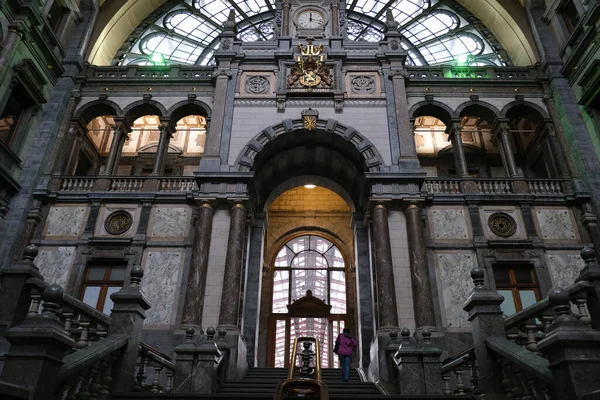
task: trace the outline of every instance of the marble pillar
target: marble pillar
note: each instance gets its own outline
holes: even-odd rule
[[[407,75],[405,69],[397,70],[392,69],[389,74],[393,88],[396,118],[398,122],[397,126],[398,134],[399,156],[398,162],[403,161],[411,161],[415,162],[418,169],[418,163],[413,128],[409,123],[409,112],[407,100],[406,79]]]
[[[416,204],[410,204],[405,211],[407,226],[411,276],[415,321],[417,329],[436,326],[431,286],[431,280],[427,260],[423,227],[421,219],[421,208]]]
[[[504,158],[502,159],[506,161],[506,167],[508,171],[510,177],[517,177],[521,176],[518,171],[510,138],[510,132],[508,124],[504,123],[500,123],[496,129],[496,134],[502,143],[502,149],[504,153]]]
[[[282,29],[281,36],[286,37],[290,35],[290,0],[284,0],[282,1],[283,9],[283,16]]]
[[[191,258],[183,315],[183,324],[201,325],[204,302],[205,287],[212,230],[212,225],[214,210],[209,202],[203,202],[199,206]]]
[[[79,120],[73,120],[65,119],[59,130],[57,143],[51,157],[53,163],[52,174],[57,175],[66,174],[65,170],[68,170],[68,166],[73,158],[78,155],[82,140],[88,132],[87,127]],[[70,118],[72,118],[75,108],[81,99],[80,93],[74,93],[71,97],[65,113]],[[73,147],[78,147],[76,154]]]
[[[123,147],[125,140],[125,138],[131,130],[125,122],[121,121],[114,125],[114,133],[111,145],[104,170],[102,175],[107,176],[111,176],[118,165],[117,161],[119,157]]]
[[[463,177],[469,176],[465,153],[464,152],[462,140],[462,126],[460,122],[454,122],[453,126],[451,127],[449,135],[452,145],[456,167],[457,173],[458,176]]]
[[[331,5],[332,19],[332,36],[340,36],[339,15],[339,0],[333,0]]]
[[[377,204],[371,213],[373,222],[373,236],[375,248],[375,262],[377,281],[377,299],[379,323],[377,328],[386,327],[398,327],[398,320],[396,300],[393,273],[393,268],[390,241],[388,218],[388,209],[382,204]]]
[[[216,79],[215,85],[213,110],[210,128],[206,137],[206,141],[204,153],[200,163],[200,169],[206,171],[219,171],[221,167],[221,139],[222,139],[228,92],[229,82],[232,77],[232,72],[228,63],[223,63],[223,66],[216,70],[213,75]]]
[[[231,210],[231,219],[226,257],[223,287],[220,310],[219,321],[219,326],[228,325],[226,326],[238,327],[238,319],[240,303],[240,296],[242,269],[246,215],[246,207],[241,203],[235,203]]]
[[[153,169],[152,175],[159,176],[164,174],[164,167],[168,151],[169,142],[172,137],[172,134],[174,130],[169,123],[163,123],[158,126],[158,128],[160,131],[160,137],[156,155],[155,163]]]
[[[18,23],[16,24],[10,24],[8,28],[8,32],[6,34],[6,38],[2,44],[3,46],[0,51],[0,65],[5,66],[3,67],[9,66],[14,54],[17,47],[25,35],[24,26]],[[12,74],[12,68],[3,68],[0,74],[0,81],[2,81],[6,74]]]

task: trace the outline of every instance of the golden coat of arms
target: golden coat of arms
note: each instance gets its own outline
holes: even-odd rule
[[[322,82],[326,87],[331,87],[333,83],[330,75],[331,75],[329,67],[324,62],[326,57],[322,54],[323,50],[323,45],[313,45],[313,42],[310,38],[307,45],[298,44],[298,49],[300,53],[296,58],[296,64],[291,68],[291,72],[287,79],[287,83],[289,87],[295,87],[299,81],[301,86],[308,88],[313,88],[319,86]]]

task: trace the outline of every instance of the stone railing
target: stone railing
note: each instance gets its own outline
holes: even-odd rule
[[[175,364],[171,362],[171,358],[161,353],[155,349],[143,343],[140,343],[136,375],[135,373],[137,386],[142,390],[154,393],[170,393],[173,389],[173,381],[175,374]]]
[[[559,195],[567,195],[566,180],[548,179],[500,178],[502,179],[490,178],[468,178],[462,179],[426,178],[422,190],[429,195],[474,194],[502,195],[513,194],[530,194],[548,196]]]
[[[194,177],[107,177],[99,176],[97,177],[67,177],[59,178],[58,188],[58,192],[77,193],[83,193],[95,191],[105,191],[119,193],[129,193],[157,191],[167,193],[183,193],[190,192],[197,189],[197,185]]]
[[[533,67],[529,68],[525,67],[471,66],[438,66],[416,67],[407,67],[408,76],[410,80],[417,80],[462,79],[488,79],[512,81],[519,80],[536,80],[539,75],[537,70]]]
[[[165,66],[138,66],[133,65],[129,66],[112,66],[108,67],[90,66],[87,71],[87,79],[104,80],[148,79],[165,80],[172,79],[192,79],[196,80],[201,79],[211,80],[214,69],[214,67],[192,66],[183,66],[179,65]]]
[[[13,322],[0,332],[0,338],[10,343],[10,349],[6,354],[0,378],[0,398],[23,399],[92,399],[110,399],[112,392],[132,391],[135,384],[133,377],[139,351],[139,342],[145,312],[150,306],[140,290],[143,271],[139,266],[132,268],[128,286],[110,296],[114,303],[110,317],[89,306],[78,299],[64,293],[60,285],[51,285],[44,281],[33,261],[38,252],[35,246],[28,246],[24,253],[24,260],[0,271],[0,283],[4,289],[0,293],[0,320]],[[165,362],[160,363],[171,371],[171,388],[174,366]],[[154,375],[151,389],[158,389]],[[162,368],[154,367],[159,373]]]
[[[441,368],[443,387],[443,394],[448,395],[463,395],[474,392],[478,387],[478,380],[475,355],[473,346],[443,361]]]

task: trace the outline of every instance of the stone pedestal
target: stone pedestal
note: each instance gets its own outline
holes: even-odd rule
[[[226,327],[220,326],[217,330],[218,338],[215,342],[224,359],[221,378],[227,381],[241,381],[244,377],[248,369],[247,352],[247,346],[239,330],[235,327]]]
[[[22,324],[7,330],[4,334],[11,345],[10,350],[6,357],[5,364],[0,377],[0,398],[14,398],[14,394],[29,388],[29,400],[45,400],[52,396],[58,388],[58,373],[63,363],[63,357],[66,351],[75,346],[75,342],[65,330],[56,316],[56,311],[62,302],[63,289],[56,285],[52,285],[43,292],[42,299],[44,301],[42,313],[26,318]]]
[[[597,263],[595,251],[589,248],[584,248],[581,252],[581,256],[584,260],[586,264],[574,282],[587,281],[591,283],[592,287],[588,293],[587,304],[592,326],[595,330],[600,330],[600,264]]]
[[[555,398],[563,400],[576,400],[600,388],[600,332],[591,328],[587,323],[577,320],[571,316],[569,295],[561,289],[553,289],[549,296],[549,301],[554,307],[554,321],[547,331],[545,338],[538,343],[538,350],[546,356],[549,363],[548,367],[552,372],[554,377],[552,387]]]
[[[114,306],[112,310],[110,325],[108,334],[124,334],[129,337],[129,341],[123,350],[122,357],[117,360],[113,365],[113,379],[112,388],[113,392],[129,392],[133,391],[135,384],[135,372],[143,321],[145,318],[145,311],[149,309],[150,305],[140,290],[140,284],[143,273],[141,266],[135,266],[131,272],[130,285],[111,295]]]
[[[479,376],[479,386],[484,393],[503,393],[498,377],[501,376],[484,340],[489,337],[505,337],[504,321],[502,311],[500,307],[505,298],[489,288],[484,287],[484,270],[478,267],[474,267],[471,272],[475,287],[472,293],[462,308],[470,314],[468,319],[471,323],[474,346],[474,350],[477,361]]]
[[[398,369],[398,386],[400,395],[423,395],[425,390],[424,383],[423,370],[420,361],[420,351],[415,340],[410,338],[410,332],[406,327],[401,331],[402,341],[397,351],[394,356],[394,359]]]

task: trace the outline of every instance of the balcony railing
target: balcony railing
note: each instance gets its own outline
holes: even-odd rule
[[[559,179],[539,179],[507,178],[495,179],[491,178],[459,179],[427,178],[421,190],[431,196],[440,195],[462,195],[467,193],[472,194],[502,195],[519,194],[529,194],[551,196],[563,196],[569,194],[569,180]]]
[[[65,177],[59,178],[60,180],[58,187],[58,192],[79,193],[95,191],[103,191],[119,193],[153,192],[182,193],[191,192],[198,189],[194,177],[99,177]]]

